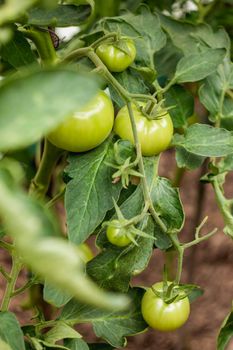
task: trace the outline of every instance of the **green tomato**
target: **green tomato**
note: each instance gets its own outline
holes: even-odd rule
[[[156,155],[167,149],[171,141],[173,133],[173,124],[170,115],[167,113],[157,119],[147,119],[143,114],[141,110],[134,105],[132,105],[134,115],[139,139],[141,146],[142,156],[151,156]],[[120,138],[131,141],[134,145],[134,138],[127,106],[123,106],[118,113],[114,125],[114,131]],[[145,104],[140,103],[141,107]]]
[[[148,325],[154,329],[162,331],[171,331],[175,330],[183,325],[187,320],[189,316],[190,312],[190,306],[189,299],[186,297],[180,300],[167,304],[164,300],[160,298],[153,292],[152,288],[149,288],[145,293],[142,299],[141,309],[144,320],[148,323]],[[157,291],[162,292],[163,288],[163,282],[159,282],[152,285],[153,289]]]
[[[132,40],[128,39],[121,39],[120,42],[122,46],[122,49],[121,49],[113,44],[108,43],[104,43],[99,46],[98,47],[96,51],[97,54],[102,61],[107,67],[111,72],[121,72],[128,68],[128,66],[130,66],[134,60],[136,55],[136,49],[134,44]]]
[[[98,93],[90,102],[70,116],[47,136],[50,142],[59,148],[72,152],[84,152],[93,149],[102,143],[109,135],[112,129],[114,121],[114,108],[111,99],[103,91],[99,91]]]
[[[127,234],[127,229],[120,227],[118,220],[113,220],[111,226],[110,224],[107,228],[106,234],[109,241],[111,243],[116,246],[120,247],[124,247],[130,244],[131,242],[131,241]],[[135,235],[131,233],[133,236],[134,237]]]

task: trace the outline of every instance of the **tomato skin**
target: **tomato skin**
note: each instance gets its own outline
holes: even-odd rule
[[[130,66],[134,60],[136,55],[136,49],[134,44],[132,40],[128,39],[121,39],[127,47],[127,49],[129,53],[128,54],[125,52],[121,50],[112,44],[108,43],[104,43],[99,46],[96,51],[96,53],[102,61],[107,67],[111,72],[121,72],[128,68],[128,66]]]
[[[107,227],[106,234],[109,241],[109,242],[116,246],[120,247],[124,247],[130,244],[131,242],[131,241],[128,236],[127,238],[126,232],[127,233],[126,229],[115,227],[110,225]],[[113,220],[112,223],[117,225],[118,220]]]
[[[167,113],[163,116],[158,119],[151,120],[147,119],[139,109],[134,105],[132,105],[134,115],[139,139],[141,146],[142,156],[151,156],[156,155],[167,149],[171,141],[173,133],[173,124],[170,115]],[[128,111],[127,106],[123,106],[118,113],[114,125],[114,131],[120,138],[131,141],[134,144],[133,134],[130,119]],[[140,103],[141,107],[145,104]]]
[[[152,328],[161,331],[171,331],[175,330],[183,325],[187,320],[189,316],[190,312],[190,305],[189,301],[187,297],[178,301],[175,301],[169,304],[165,304],[164,300],[155,295],[151,287],[145,293],[142,299],[141,307],[142,313],[144,319],[148,324]],[[163,287],[163,282],[157,282],[152,287],[158,291],[162,291]]]
[[[84,152],[93,149],[102,143],[109,135],[112,129],[114,121],[114,108],[111,100],[103,91],[99,91],[97,95],[87,104],[68,118],[47,136],[50,142],[59,148],[72,152]]]

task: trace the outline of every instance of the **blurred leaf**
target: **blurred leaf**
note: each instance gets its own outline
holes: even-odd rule
[[[28,13],[27,24],[39,26],[67,27],[68,26],[79,26],[88,19],[91,14],[91,6],[81,4],[80,6],[72,5],[59,5],[53,9],[48,9],[37,7],[32,8]]]
[[[38,72],[13,80],[7,82],[0,87],[0,149],[4,151],[21,147],[21,148],[31,144],[53,129],[70,114],[85,104],[97,93],[98,85],[93,76],[82,75],[68,70],[54,70]]]
[[[141,299],[144,293],[144,290],[139,288],[132,288],[127,295],[131,298],[132,302],[129,309],[121,312],[105,311],[91,307],[87,305],[81,304],[74,300],[70,301],[63,309],[60,318],[60,320],[74,324],[82,322],[91,322],[96,336],[104,339],[110,343],[114,347],[122,347],[126,346],[127,341],[125,337],[131,335],[139,333],[146,329],[147,325],[143,319],[141,313]]]
[[[192,82],[200,80],[204,78],[212,73],[217,69],[218,65],[222,62],[225,55],[226,55],[226,51],[223,49],[208,49],[201,53],[188,54],[182,58],[178,63],[175,74],[175,78],[176,82],[180,83],[185,82]]]
[[[169,110],[169,114],[171,115],[174,127],[177,128],[187,125],[187,118],[188,118],[193,115],[194,105],[194,99],[190,92],[182,87],[177,85],[176,85],[169,89],[168,91],[165,95],[165,105],[168,107],[174,107]]]
[[[20,325],[16,318],[14,314],[10,312],[1,312],[0,315],[0,339],[10,346],[7,348],[4,344],[3,346],[5,346],[5,350],[25,350],[25,346],[24,342],[23,333],[20,328]],[[4,350],[4,347],[2,348],[1,346],[1,350]]]
[[[0,339],[0,346],[1,350],[12,350],[12,349],[7,343]]]
[[[124,296],[107,293],[99,289],[84,273],[82,260],[79,256],[76,247],[62,238],[52,237],[56,231],[56,227],[55,220],[51,218],[51,214],[38,202],[33,198],[29,197],[15,186],[8,184],[9,172],[5,169],[0,169],[0,190],[1,194],[0,201],[0,215],[8,233],[14,238],[17,250],[23,261],[36,273],[47,280],[51,284],[85,302],[94,304],[99,306],[113,308],[123,307],[127,305],[127,300]],[[59,273],[56,272],[59,265]],[[18,214],[20,210],[20,217]]]
[[[68,339],[66,340],[65,338],[64,343],[64,347],[65,345],[68,349],[73,350],[89,350],[89,346],[88,345],[84,340],[80,339]]]
[[[187,151],[194,154],[205,157],[218,157],[225,156],[229,154],[233,153],[233,138],[232,134],[228,131],[224,129],[219,128],[215,128],[209,125],[196,123],[188,128],[183,136],[175,134],[173,140],[173,145],[183,148]]]
[[[15,0],[7,0],[1,5],[0,3],[0,26],[1,26],[5,23],[12,22],[16,21],[18,18],[25,14],[26,9],[27,10],[34,5],[37,1],[38,0],[19,0],[21,1]]]
[[[78,244],[84,242],[88,237],[102,221],[107,211],[114,207],[113,198],[117,201],[122,187],[121,183],[115,184],[112,183],[112,175],[114,171],[107,163],[114,163],[114,158],[112,136],[110,136],[104,143],[97,148],[91,151],[77,157],[77,155],[70,155],[69,160],[69,164],[65,171],[71,179],[67,185],[65,197],[65,204],[67,215],[68,234],[71,241]]]
[[[230,341],[233,336],[233,312],[231,312],[225,319],[222,325],[221,326],[220,332],[218,336],[217,343],[217,350],[225,350]]]

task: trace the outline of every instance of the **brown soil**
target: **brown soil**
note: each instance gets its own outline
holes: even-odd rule
[[[223,222],[220,214],[215,202],[213,190],[210,185],[205,185],[205,192],[202,188],[198,195],[198,184],[199,170],[196,171],[187,172],[182,179],[181,188],[181,197],[185,208],[186,218],[185,226],[181,234],[181,239],[184,241],[192,240],[194,233],[194,218],[197,217],[195,210],[196,201],[198,196],[205,194],[203,202],[203,208],[198,208],[200,212],[199,223],[208,214],[209,219],[202,232],[206,233],[217,227],[219,228],[218,233],[209,240],[202,243],[186,252],[184,260],[184,268],[182,276],[182,282],[187,283],[194,283],[202,287],[205,291],[204,295],[192,304],[191,315],[186,325],[178,331],[171,333],[161,333],[150,329],[145,333],[133,337],[129,337],[126,349],[131,350],[151,350],[155,349],[164,350],[196,350],[200,349],[209,350],[216,350],[216,339],[219,328],[224,318],[230,310],[233,297],[233,281],[232,274],[233,252],[233,245],[231,239],[222,233]],[[143,285],[148,286],[156,281],[161,280],[161,273],[164,261],[163,254],[159,251],[155,250],[149,266],[142,274],[133,280],[133,285]],[[173,166],[173,155],[169,152],[162,158],[160,174],[169,177]],[[15,298],[12,303],[11,308],[17,315],[22,324],[28,321],[31,315],[30,312],[22,311],[19,303],[19,299]],[[226,185],[226,192],[228,196],[233,196],[233,190],[232,186],[233,174],[230,175]],[[78,329],[83,333],[84,337],[94,340],[93,335],[90,335],[91,327],[82,327]],[[10,266],[10,260],[1,249],[1,262],[6,266]],[[4,289],[4,281],[0,277],[0,299]],[[21,285],[25,279],[25,271],[21,275],[18,283]],[[233,350],[233,342],[228,346],[228,350]],[[21,302],[27,297],[24,295],[20,299]]]

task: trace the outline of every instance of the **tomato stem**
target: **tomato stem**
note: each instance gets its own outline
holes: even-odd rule
[[[21,270],[22,266],[22,264],[18,257],[14,254],[12,254],[12,267],[8,282],[6,288],[4,296],[2,301],[1,310],[3,312],[8,310],[10,303],[10,302],[18,276]]]
[[[46,193],[48,189],[52,174],[53,169],[59,158],[63,152],[63,150],[59,149],[53,145],[46,139],[44,145],[44,149],[41,161],[37,172],[34,178],[31,182],[29,193],[39,198],[43,198]]]
[[[32,40],[35,45],[41,59],[41,64],[45,66],[50,65],[56,64],[58,61],[58,59],[49,31],[42,29],[31,27],[30,29],[26,29],[21,27],[19,29],[25,36],[31,40]]]
[[[170,238],[173,243],[175,249],[176,249],[178,256],[177,273],[176,272],[175,284],[179,284],[180,282],[182,272],[183,258],[184,252],[184,248],[180,243],[178,238],[176,234],[172,234],[171,233]]]
[[[89,46],[94,49],[95,49],[101,44],[106,42],[110,42],[109,38],[110,39],[117,40],[118,38],[118,33],[116,32],[112,32],[110,33],[109,33],[98,39]]]

